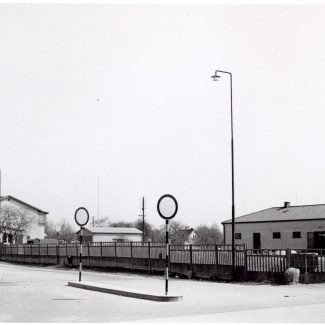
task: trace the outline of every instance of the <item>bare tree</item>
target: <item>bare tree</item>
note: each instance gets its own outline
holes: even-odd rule
[[[173,221],[169,221],[169,237],[170,241],[172,244],[176,244],[183,245],[185,240],[187,239],[186,235],[180,230],[185,230],[185,225],[182,221],[178,220],[171,220]],[[161,225],[158,229],[154,229],[152,232],[152,241],[157,242],[165,242],[166,240],[166,225]]]
[[[152,242],[163,243],[165,243],[166,239],[165,233],[166,235],[165,227],[163,226],[158,227],[160,228],[155,228],[152,230],[151,239]]]
[[[1,222],[0,227],[2,231],[7,234],[10,243],[12,243],[15,238],[16,243],[17,241],[18,235],[25,233],[31,228],[33,224],[37,223],[37,216],[26,209],[21,207],[17,207],[12,205],[5,205],[1,207]]]
[[[144,222],[144,236],[143,241],[146,242],[151,240],[152,234],[152,225],[149,223],[145,221]],[[140,218],[138,220],[133,223],[133,227],[141,231],[143,231],[143,220],[144,219]]]
[[[194,242],[195,245],[213,245],[218,244],[223,242],[223,237],[222,233],[217,224],[214,224],[210,227],[204,224],[200,224],[196,229],[196,235],[197,235]]]
[[[109,227],[110,225],[109,218],[107,215],[106,217],[102,217],[98,219],[94,218],[93,222],[89,223],[92,225],[90,226],[99,227]]]
[[[76,232],[72,227],[70,223],[65,219],[61,219],[61,228],[59,232],[57,232],[55,226],[53,222],[47,222],[45,226],[45,232],[48,238],[53,239],[62,240],[66,242],[77,240],[77,237]]]
[[[109,223],[109,226],[112,227],[116,228],[117,227],[121,227],[130,228],[134,227],[134,224],[132,222],[120,221],[116,221],[118,222],[113,222]]]

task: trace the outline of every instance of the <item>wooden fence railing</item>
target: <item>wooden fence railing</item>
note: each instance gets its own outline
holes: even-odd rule
[[[245,245],[236,245],[235,254],[235,278],[244,280],[257,278],[261,279],[266,278],[271,274],[282,274],[290,266],[299,268],[301,273],[308,274],[325,274],[325,251],[316,252],[305,250],[292,250],[288,249],[272,250],[256,250],[246,249]],[[110,242],[105,242],[83,244],[83,265],[97,267],[113,267],[153,271],[165,271],[166,247],[164,243],[150,243],[134,242],[120,243]],[[198,246],[194,245],[169,245],[169,269],[171,273],[178,273],[190,276],[209,277],[216,277],[224,279],[233,279],[232,270],[231,245]],[[67,264],[77,266],[79,262],[80,245],[74,244],[42,244],[6,245],[2,244],[0,248],[0,259],[6,261],[46,264]]]

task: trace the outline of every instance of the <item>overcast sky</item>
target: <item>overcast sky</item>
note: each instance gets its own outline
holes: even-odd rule
[[[109,216],[111,221],[135,221],[140,213],[140,197],[145,196],[147,203],[146,220],[155,226],[164,224],[156,209],[158,199],[165,194],[172,194],[178,200],[179,210],[175,218],[190,226],[218,224],[231,217],[230,80],[225,74],[217,83],[210,79],[216,69],[232,72],[233,78],[234,149],[235,155],[235,203],[237,216],[276,206],[282,206],[284,201],[300,205],[325,203],[325,126],[325,6],[289,5],[158,5],[66,4],[54,5],[0,4],[0,37],[2,44],[0,52],[0,167],[2,174],[1,195],[11,195],[48,212],[48,220],[58,224],[63,217],[74,224],[74,211],[84,206],[94,218]]]

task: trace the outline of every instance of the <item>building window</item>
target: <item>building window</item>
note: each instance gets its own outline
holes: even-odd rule
[[[301,232],[293,232],[293,238],[301,238]]]
[[[122,243],[126,241],[122,238],[113,238],[113,242]]]
[[[241,239],[241,233],[235,233],[235,239]]]
[[[279,232],[273,232],[273,239],[280,239],[281,237],[281,233]]]

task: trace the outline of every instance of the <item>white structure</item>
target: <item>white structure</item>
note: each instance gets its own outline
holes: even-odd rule
[[[186,225],[185,229],[182,229],[178,231],[175,235],[180,238],[183,242],[184,245],[194,244],[196,237],[197,239],[197,234],[195,230],[194,229],[187,226]]]
[[[132,242],[138,242],[142,241],[143,237],[142,231],[135,228],[110,227],[108,228],[92,227],[83,227],[83,242]],[[80,242],[80,229],[77,233],[78,239]]]
[[[36,239],[43,239],[46,235],[44,231],[45,227],[46,219],[47,212],[20,200],[12,196],[8,195],[0,198],[1,206],[0,233],[0,239],[3,239],[3,235],[6,233],[6,237],[10,232],[15,234],[13,239],[15,243],[27,243],[27,241]],[[19,213],[18,221],[8,224],[4,215],[7,211],[14,211]],[[26,223],[25,220],[29,220],[28,225],[20,226],[22,224]]]
[[[300,249],[325,249],[325,204],[293,206],[289,202],[284,202],[283,206],[270,208],[260,211],[242,216],[235,219],[235,244],[242,244],[247,243],[249,249],[283,249],[287,248]],[[231,219],[222,222],[224,230],[224,244],[231,244],[232,236],[232,225]]]

